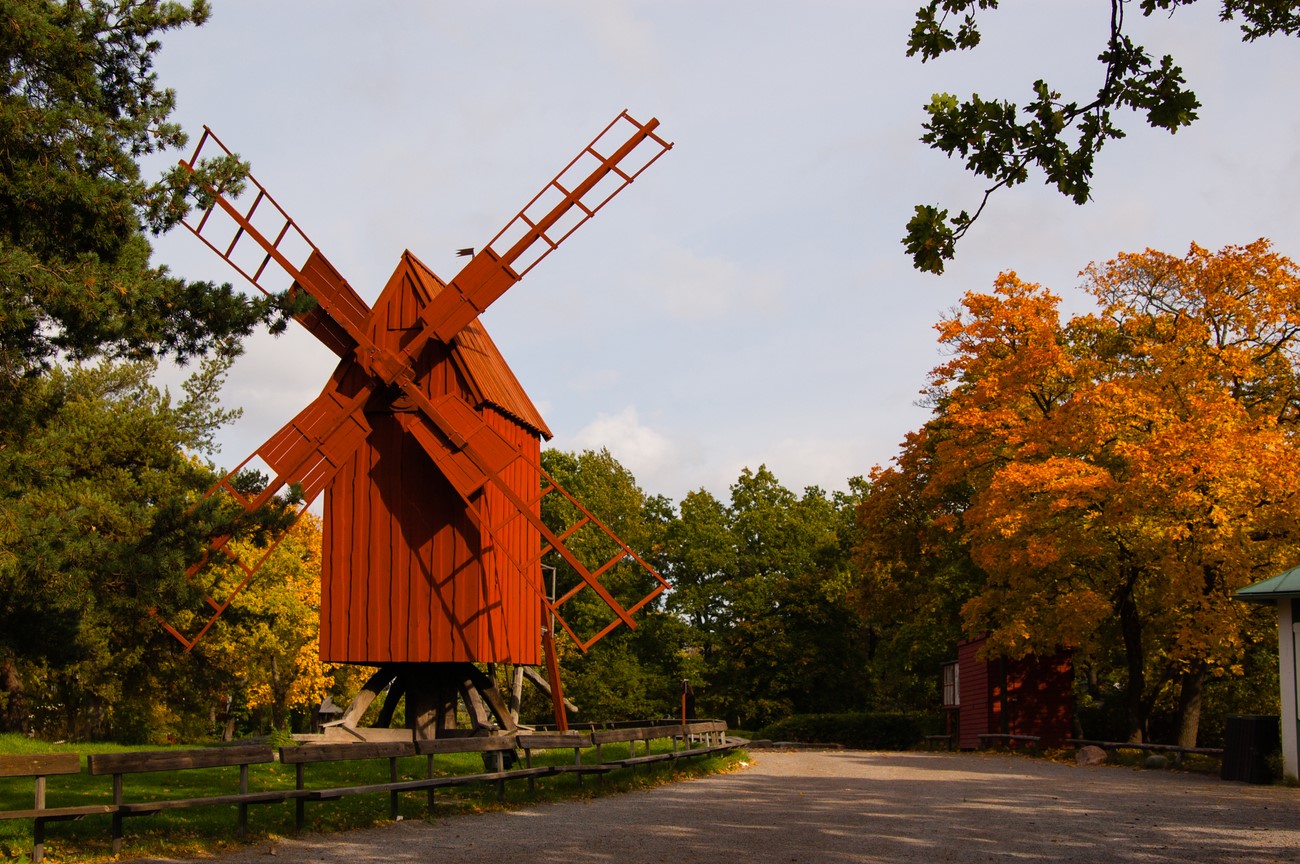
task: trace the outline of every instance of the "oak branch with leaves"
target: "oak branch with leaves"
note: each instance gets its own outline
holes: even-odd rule
[[[916,269],[939,274],[955,256],[956,242],[966,234],[997,190],[1022,183],[1037,173],[1078,205],[1089,201],[1095,158],[1106,142],[1126,136],[1115,120],[1117,113],[1126,108],[1144,115],[1147,125],[1173,133],[1195,121],[1200,104],[1171,55],[1156,58],[1125,34],[1126,12],[1134,0],[1110,0],[1110,34],[1098,59],[1102,67],[1101,84],[1091,100],[1071,100],[1041,78],[1032,84],[1032,99],[1023,105],[973,94],[965,102],[948,93],[935,93],[927,107],[922,141],[950,157],[962,158],[968,171],[990,182],[973,214],[965,209],[951,217],[948,210],[932,204],[917,205],[903,241]],[[976,13],[998,8],[998,0],[931,0],[918,10],[906,52],[926,62],[952,52],[975,48],[981,42]],[[1278,34],[1293,35],[1300,31],[1300,3],[1277,0],[1222,0],[1221,21],[1240,21],[1244,42]],[[1169,14],[1198,0],[1141,0],[1135,5],[1142,15]]]

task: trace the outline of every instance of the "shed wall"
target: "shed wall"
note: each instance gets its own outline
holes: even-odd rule
[[[976,749],[979,745],[978,735],[988,733],[990,729],[990,688],[988,664],[978,659],[976,654],[986,640],[980,639],[958,642],[958,678],[960,698],[960,706],[958,714],[958,748],[963,749]]]
[[[978,748],[980,734],[1010,734],[1039,736],[1043,747],[1059,747],[1072,736],[1073,688],[1072,660],[1068,654],[1061,653],[1049,658],[1029,657],[1019,660],[995,660],[987,662],[977,659],[976,654],[984,645],[985,637],[958,642],[959,689],[960,695],[958,745],[962,750]]]
[[[1071,657],[1063,653],[1049,658],[1031,657],[1008,662],[1005,687],[1005,701],[1006,731],[1011,734],[1035,735],[1041,738],[1040,747],[1062,747],[1066,739],[1072,737],[1073,673]]]

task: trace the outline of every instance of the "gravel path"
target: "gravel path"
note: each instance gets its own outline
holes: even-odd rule
[[[349,834],[307,835],[217,858],[218,864],[351,864],[355,862],[455,862],[461,864],[521,862],[617,862],[623,864],[730,862],[765,864],[801,862],[926,862],[1041,861],[1084,862],[1300,862],[1300,789],[1252,786],[1195,775],[1114,767],[1083,768],[1012,756],[844,751],[757,751],[747,770],[587,801],[529,806],[503,812],[402,822]]]

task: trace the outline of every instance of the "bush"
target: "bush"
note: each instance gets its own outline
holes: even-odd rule
[[[940,734],[940,718],[924,712],[897,712],[893,713],[850,713],[793,715],[770,725],[759,731],[758,737],[774,740],[808,743],[838,744],[857,749],[903,750],[915,747],[927,734]]]

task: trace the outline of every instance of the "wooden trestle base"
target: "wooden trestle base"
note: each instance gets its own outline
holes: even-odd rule
[[[328,742],[417,740],[515,733],[517,724],[494,679],[466,661],[439,663],[399,663],[380,666],[352,701],[340,720],[325,724],[323,734],[319,736],[295,736],[316,741]],[[384,699],[374,726],[361,726],[362,719],[376,698],[382,694]],[[397,708],[405,700],[405,728],[390,728]],[[458,726],[458,708],[463,705],[469,718],[468,726]]]

